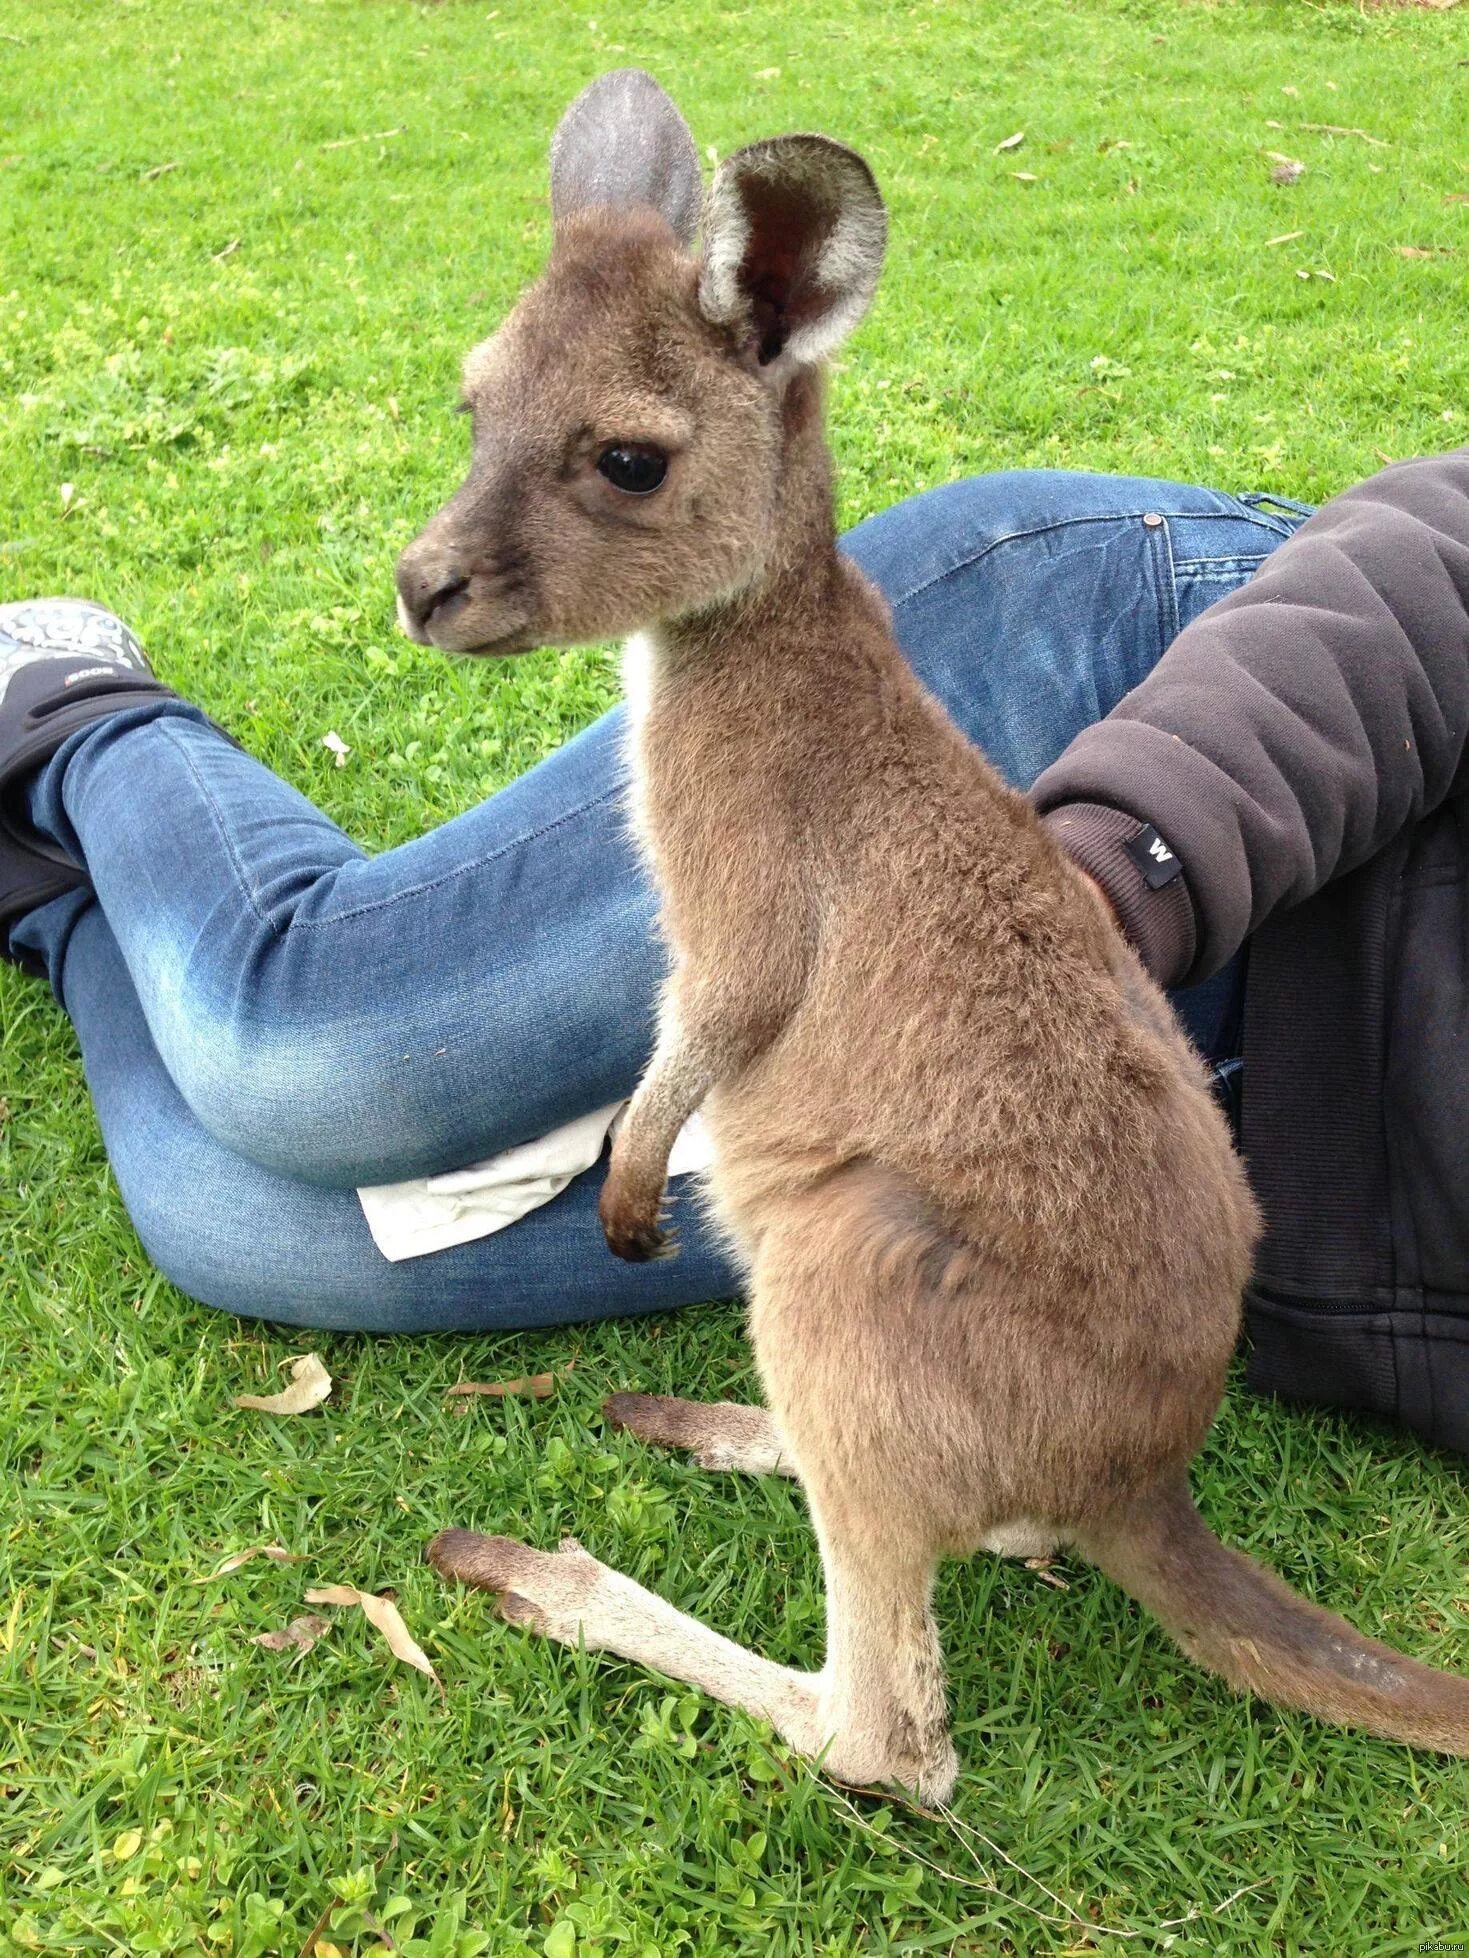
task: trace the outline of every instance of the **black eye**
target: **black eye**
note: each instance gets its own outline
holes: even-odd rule
[[[596,467],[606,480],[619,490],[629,494],[646,495],[658,489],[666,478],[668,459],[662,451],[652,446],[619,444],[608,447],[598,458]]]

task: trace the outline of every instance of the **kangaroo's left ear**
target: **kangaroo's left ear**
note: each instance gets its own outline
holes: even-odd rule
[[[646,71],[624,69],[603,74],[586,87],[566,111],[556,131],[551,148],[551,197],[553,221],[557,226],[593,204],[650,208],[663,216],[684,248],[692,246],[699,215],[702,185],[698,154],[690,131],[671,99]]]
[[[872,171],[857,153],[818,134],[795,134],[758,143],[733,154],[718,168],[709,194],[703,225],[704,253],[699,292],[700,309],[710,321],[733,330],[774,379],[824,358],[859,323],[875,291],[885,248],[886,214]]]

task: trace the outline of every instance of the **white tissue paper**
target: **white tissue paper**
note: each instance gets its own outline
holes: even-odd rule
[[[628,1104],[618,1101],[571,1121],[548,1134],[461,1169],[426,1178],[359,1188],[357,1193],[374,1242],[387,1260],[397,1262],[478,1239],[505,1228],[558,1195],[573,1179],[596,1163]],[[696,1113],[680,1132],[670,1156],[669,1178],[707,1169],[712,1159],[712,1147],[703,1121]]]

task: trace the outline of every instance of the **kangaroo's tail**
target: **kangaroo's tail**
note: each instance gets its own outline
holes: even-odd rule
[[[1148,1608],[1190,1657],[1237,1688],[1326,1720],[1420,1747],[1469,1756],[1469,1678],[1424,1666],[1357,1632],[1348,1622],[1294,1594],[1279,1578],[1216,1539],[1193,1505],[1185,1480],[1157,1488],[1140,1502],[1077,1535],[1083,1554]]]

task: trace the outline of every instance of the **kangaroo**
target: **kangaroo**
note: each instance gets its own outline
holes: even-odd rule
[[[463,368],[474,446],[468,479],[399,560],[400,623],[418,642],[493,655],[626,634],[636,823],[656,878],[671,965],[655,1051],[613,1147],[599,1212],[611,1250],[632,1260],[668,1254],[660,1219],[671,1142],[701,1106],[717,1152],[706,1195],[740,1259],[766,1409],[619,1393],[605,1404],[611,1423],[715,1469],[794,1475],[804,1488],[822,1553],[828,1608],[825,1666],[811,1674],[762,1660],[596,1560],[572,1539],[553,1551],[450,1528],[426,1552],[440,1573],[497,1593],[503,1617],[561,1641],[619,1653],[757,1715],[842,1782],[895,1784],[942,1802],[957,1774],[930,1590],[940,1556],[1072,1546],[1149,1608],[1189,1655],[1240,1690],[1393,1740],[1469,1754],[1469,1681],[1397,1656],[1217,1541],[1192,1504],[1188,1471],[1220,1403],[1257,1229],[1256,1209],[1198,1060],[1090,883],[916,680],[896,645],[882,600],[836,547],[821,365],[867,310],[885,251],[885,207],[864,160],[825,136],[797,133],[745,147],[719,165],[706,199],[690,131],[651,77],[629,70],[596,80],[568,109],[551,146],[552,251],[546,271]]]

